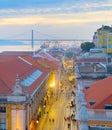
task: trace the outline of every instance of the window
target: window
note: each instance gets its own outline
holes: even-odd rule
[[[41,70],[37,70],[35,71],[31,74],[21,81],[21,84],[24,86],[28,87],[34,83],[42,74],[44,72],[39,71]]]
[[[112,44],[108,44],[108,48],[112,48]]]
[[[0,113],[6,113],[6,107],[1,106],[0,109]]]
[[[89,101],[90,106],[91,105],[95,104],[95,101],[91,100],[92,101]]]
[[[90,86],[85,86],[85,89],[88,89],[89,87]]]
[[[0,130],[6,130],[6,118],[0,118]]]
[[[105,104],[105,109],[112,110],[112,105],[110,104]]]
[[[0,102],[7,102],[7,98],[0,98]]]

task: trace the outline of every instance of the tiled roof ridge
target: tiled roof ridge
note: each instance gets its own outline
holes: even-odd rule
[[[40,65],[42,65],[44,68],[46,68],[47,70],[51,68],[53,68],[59,65],[57,64],[57,60],[56,63],[54,63],[54,60],[51,61],[48,58],[45,57],[44,59],[42,58],[41,59],[39,58],[39,59],[37,59],[37,61]],[[40,59],[40,60],[39,59]]]
[[[37,67],[37,63],[42,66],[44,67],[42,68],[40,68],[38,65],[39,69],[43,69],[46,71],[46,69],[49,70],[47,69],[51,67],[46,67],[47,65],[46,66],[42,64],[39,62],[38,63],[39,60],[38,59],[44,60],[42,59],[44,58],[34,57],[25,56],[24,59],[26,59],[31,62],[33,66]],[[35,60],[36,59],[38,60]],[[46,60],[47,60],[47,59],[46,58]]]
[[[112,96],[112,92],[111,94],[106,96],[106,97],[101,100],[103,101],[100,101],[100,102],[93,105],[94,108],[100,105],[101,104],[110,97]]]
[[[104,25],[98,29],[96,30],[102,30],[103,27],[105,31],[105,29],[110,29],[111,31],[112,27],[105,25]]]
[[[84,89],[84,92],[87,93],[91,91],[94,92],[92,91],[96,89],[96,85],[102,83],[102,80],[104,81],[111,78],[112,80],[112,76],[108,76],[110,77],[105,78],[96,82],[91,85],[90,86],[88,89]],[[101,88],[102,88],[102,86],[98,86]]]
[[[89,106],[93,108],[94,108],[98,106],[100,105],[98,104],[101,104],[103,102],[112,95],[112,88],[110,84],[109,81],[111,81],[112,77],[112,76],[110,76],[104,79],[102,80],[104,81],[101,80],[89,86],[91,87],[86,90],[84,88],[84,92],[86,96],[86,100],[88,101],[88,108]],[[92,98],[93,95],[93,100],[95,99],[96,101],[95,100],[96,103],[94,105],[90,106],[89,104],[89,100],[91,100]],[[109,84],[106,85],[108,86],[104,85],[102,85],[102,83],[105,84],[104,83],[106,80]],[[98,97],[96,99],[95,95],[95,93]],[[102,89],[102,93],[101,91]],[[92,97],[91,95],[92,93]],[[105,91],[106,90],[108,91]],[[102,95],[104,96],[101,96]]]
[[[20,56],[18,56],[19,59],[24,62],[28,64],[29,65],[33,65],[31,63],[22,57]]]
[[[90,92],[91,91],[93,93],[94,90],[96,90],[97,87],[96,85],[98,85],[107,80],[109,80],[111,78],[112,79],[112,76],[110,76],[101,80],[100,80],[94,83],[92,85],[90,85],[90,88],[89,88],[86,90],[86,94],[88,91]],[[102,85],[99,86],[101,88],[103,87]],[[91,90],[90,90],[91,89]]]
[[[52,60],[49,61],[55,60],[56,61],[60,61],[54,57],[49,53],[46,52],[42,50],[38,53],[42,54],[41,53],[46,55],[47,56]]]
[[[89,86],[93,88],[95,88],[93,87],[97,84],[99,84],[105,81],[110,79],[111,78],[112,80],[112,76],[107,76],[109,77],[99,80],[91,85]],[[102,87],[102,86],[101,85],[101,87]]]

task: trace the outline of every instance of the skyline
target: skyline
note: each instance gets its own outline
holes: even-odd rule
[[[29,34],[28,34],[22,37],[30,37],[30,31],[33,29],[39,32],[44,33],[57,38],[62,38],[91,39],[95,31],[103,25],[111,26],[112,24],[112,16],[111,18],[112,12],[112,1],[110,0],[94,0],[91,2],[88,0],[82,0],[78,1],[72,0],[32,0],[33,1],[28,0],[24,0],[24,3],[22,0],[16,1],[18,0],[1,0],[0,7],[0,39],[8,39],[6,38],[13,36],[11,37],[22,38],[18,35],[24,32]],[[41,37],[45,38],[43,37],[45,36],[41,36],[38,32],[38,38]]]

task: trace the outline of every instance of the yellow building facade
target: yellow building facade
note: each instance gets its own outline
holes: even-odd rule
[[[19,86],[19,82],[14,86],[14,90],[12,94],[7,96],[7,95],[0,97],[0,129],[7,130],[33,130],[37,129],[38,124],[39,123],[44,113],[46,106],[48,102],[48,96],[47,92],[49,88],[50,87],[54,89],[56,84],[55,81],[56,81],[55,77],[56,71],[55,72],[51,72],[51,74],[49,78],[48,77],[44,79],[43,78],[43,82],[39,88],[33,95],[34,96],[30,96],[28,95],[23,93],[20,84]],[[51,81],[49,84],[49,80]],[[38,121],[38,123],[36,122]]]
[[[112,32],[111,32],[107,34],[107,38],[108,48],[107,52],[108,50],[108,53],[112,53]]]
[[[98,48],[103,48],[105,53],[112,53],[112,27],[102,25],[102,27],[97,30],[98,40]]]

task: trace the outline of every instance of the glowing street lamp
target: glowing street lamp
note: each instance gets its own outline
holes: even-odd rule
[[[37,125],[39,122],[37,119],[36,121]]]
[[[39,116],[37,116],[36,124],[37,123],[38,125],[39,121]]]
[[[55,81],[51,81],[53,82],[50,84],[51,89],[52,87],[53,89],[55,85]]]
[[[49,86],[50,88],[54,88],[55,86],[55,74],[56,73],[52,72],[49,78]]]

